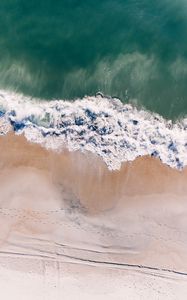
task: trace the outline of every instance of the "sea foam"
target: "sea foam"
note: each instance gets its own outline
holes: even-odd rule
[[[138,157],[147,155],[158,158],[164,163],[173,168],[182,169],[187,165],[187,118],[174,123],[170,120],[166,120],[157,114],[151,113],[142,109],[138,109],[129,104],[123,104],[119,99],[107,97],[100,94],[93,96],[86,96],[82,99],[78,99],[72,102],[63,100],[43,101],[26,97],[22,95],[7,91],[0,90],[0,134],[5,134],[12,129],[17,134],[23,134],[30,142],[39,143],[48,149],[62,151],[65,147],[70,151],[81,150],[82,152],[89,151],[100,156],[111,170],[116,170],[120,168],[122,162],[135,160]]]

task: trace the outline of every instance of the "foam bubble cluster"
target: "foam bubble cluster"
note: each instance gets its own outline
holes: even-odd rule
[[[94,97],[84,97],[73,102],[58,100],[54,100],[50,102],[27,98],[22,95],[5,91],[0,91],[0,134],[6,134],[9,130],[13,129],[16,134],[24,134],[27,139],[32,142],[39,143],[49,149],[60,151],[67,147],[70,151],[80,150],[84,152],[90,151],[102,157],[109,169],[114,170],[120,168],[122,162],[127,161],[131,161],[140,156],[148,155],[159,158],[162,162],[174,168],[183,169],[187,164],[187,118],[175,123],[164,119],[160,116],[143,110],[139,110],[128,104],[121,103],[120,100],[103,96],[99,94]]]

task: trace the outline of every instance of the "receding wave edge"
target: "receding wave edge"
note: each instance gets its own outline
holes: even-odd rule
[[[59,151],[66,148],[71,151],[81,150],[82,152],[89,151],[100,156],[111,170],[116,170],[120,168],[122,162],[135,160],[138,157],[147,155],[158,158],[165,164],[173,168],[182,169],[187,165],[187,117],[175,123],[169,120],[166,120],[157,114],[138,109],[129,104],[123,104],[119,99],[106,97],[101,94],[94,96],[86,96],[82,99],[78,99],[72,102],[60,100],[55,100],[48,102],[35,99],[31,99],[17,93],[1,90],[0,93],[0,134],[3,135],[12,130],[18,135],[23,134],[30,142],[39,143],[48,149]]]

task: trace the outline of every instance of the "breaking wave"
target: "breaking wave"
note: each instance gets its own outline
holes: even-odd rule
[[[2,91],[1,96],[1,125],[0,150],[1,155],[0,168],[0,260],[7,256],[31,257],[55,260],[59,262],[69,262],[117,269],[118,268],[130,269],[151,274],[175,278],[180,276],[186,280],[187,268],[186,239],[186,219],[187,207],[186,198],[187,188],[186,184],[187,168],[182,169],[185,165],[185,119],[175,125],[156,115],[123,104],[118,100],[100,96],[83,98],[72,103],[64,101],[42,102],[25,98],[20,95]],[[159,156],[150,154],[154,151],[159,151]],[[156,159],[160,156],[162,160]],[[162,161],[170,165],[163,164]]]
[[[71,151],[81,150],[82,152],[89,151],[100,156],[111,170],[120,169],[122,162],[135,160],[138,157],[147,155],[158,158],[164,163],[173,168],[182,169],[187,165],[187,118],[174,123],[170,120],[166,120],[157,114],[154,114],[144,110],[139,110],[131,105],[121,103],[119,99],[107,97],[99,93],[95,96],[90,97],[86,96],[73,102],[58,100],[54,100],[50,102],[27,98],[22,95],[11,92],[0,91],[0,104],[1,134],[3,135],[12,129],[18,135],[23,134],[30,142],[39,143],[49,149],[61,151],[65,148]]]

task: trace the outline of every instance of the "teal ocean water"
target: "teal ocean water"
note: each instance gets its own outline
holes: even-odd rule
[[[0,0],[0,88],[19,92],[36,97],[48,99],[60,98],[69,100],[88,95],[93,95],[99,91],[107,95],[119,97],[123,102],[131,102],[140,107],[159,113],[165,117],[174,119],[187,114],[187,4],[185,0],[104,0],[100,1],[94,0],[85,1],[81,0],[29,0]]]

